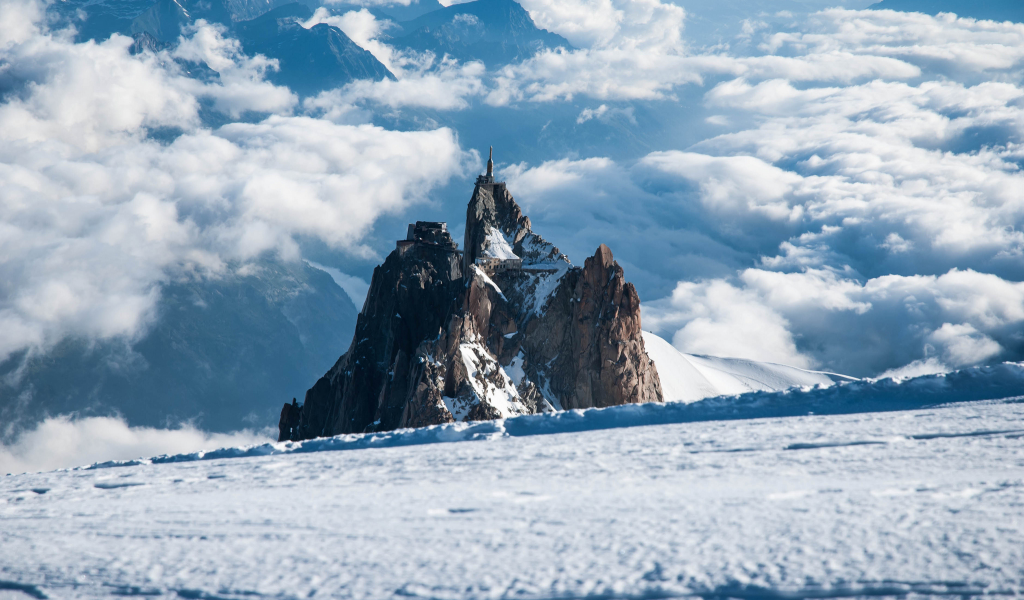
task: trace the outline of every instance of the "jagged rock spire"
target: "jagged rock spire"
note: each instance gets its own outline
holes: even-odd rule
[[[486,176],[489,178],[493,177],[493,146],[489,146],[489,158],[487,163],[487,167]]]
[[[663,392],[656,368],[645,349],[641,331],[639,295],[603,243],[582,267],[573,267],[557,248],[532,231],[530,223],[503,183],[493,183],[493,152],[491,148],[487,174],[479,177],[467,210],[464,254],[460,257],[445,230],[442,243],[401,243],[374,272],[350,348],[306,394],[297,434],[290,428],[291,439],[416,427],[456,421],[502,418],[555,409],[574,409],[663,401]],[[475,267],[475,259],[495,244],[522,260],[518,268],[487,274]],[[290,423],[284,414],[282,430]]]

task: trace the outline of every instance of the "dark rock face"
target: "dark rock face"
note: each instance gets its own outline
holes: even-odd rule
[[[443,327],[453,311],[463,286],[460,256],[452,250],[440,245],[417,244],[400,254],[396,249],[374,272],[366,301],[358,318],[352,345],[331,370],[307,393],[300,429],[304,438],[372,430],[389,430],[405,426],[404,419],[410,395],[417,390],[417,380],[432,367],[420,361],[427,348],[417,354],[421,344],[440,339]],[[411,407],[409,418],[418,421],[446,422],[452,420],[441,407]],[[419,395],[431,396],[427,385]]]
[[[490,419],[562,409],[598,407],[663,400],[657,371],[646,353],[641,335],[639,297],[604,244],[581,268],[572,266],[559,250],[531,230],[531,224],[502,183],[478,183],[468,208],[464,255],[458,251],[445,229],[421,236],[419,223],[375,271],[350,350],[307,392],[298,434],[301,438]]]
[[[502,182],[491,184],[480,184],[476,186],[467,211],[465,242],[465,263],[467,267],[483,256],[498,253],[493,247],[498,240],[497,235],[504,239],[514,254],[522,259],[524,265],[549,266],[569,263],[568,259],[554,246],[532,231],[529,217],[525,216]]]

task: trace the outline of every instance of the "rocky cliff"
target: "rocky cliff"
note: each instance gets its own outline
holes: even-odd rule
[[[481,178],[468,205],[464,250],[460,252],[442,223],[417,223],[375,272],[349,349],[307,393],[294,439],[430,425],[456,421],[492,419],[548,411],[664,400],[656,368],[646,352],[641,334],[639,297],[604,244],[581,267],[574,267],[562,252],[531,230],[531,224],[504,185]]]

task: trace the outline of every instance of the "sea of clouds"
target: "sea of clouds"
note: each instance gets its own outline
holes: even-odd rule
[[[760,12],[735,17],[737,35],[713,45],[687,40],[687,4],[645,0],[523,0],[534,21],[574,44],[501,69],[394,50],[385,43],[388,25],[364,10],[340,15],[318,10],[310,22],[337,25],[390,68],[398,81],[359,82],[303,100],[263,79],[275,61],[245,55],[222,27],[199,22],[172,49],[131,55],[129,38],[74,44],[71,32],[49,30],[42,1],[8,0],[0,4],[0,360],[45,351],[65,337],[139,339],[152,324],[162,284],[179,277],[218,277],[233,265],[269,253],[289,261],[302,259],[302,240],[314,239],[342,255],[375,256],[365,242],[376,221],[424,202],[430,191],[478,170],[481,157],[460,144],[459,131],[442,123],[399,131],[371,124],[376,113],[421,107],[448,114],[584,103],[574,122],[582,128],[617,118],[635,126],[634,102],[671,113],[682,95],[700,95],[699,125],[717,132],[694,144],[663,148],[628,159],[564,154],[503,166],[502,174],[540,232],[572,250],[609,243],[628,273],[642,282],[644,324],[686,352],[741,357],[866,376],[930,373],[1024,357],[1024,233],[1024,145],[1024,25],[898,12],[827,9],[807,15]],[[30,430],[0,451],[0,471],[67,465],[67,451],[34,452]],[[117,433],[134,430],[122,421],[58,417],[39,426]],[[191,449],[129,444],[88,460]],[[215,443],[199,431],[183,429],[144,434],[201,445]],[[190,66],[206,64],[211,73],[202,79],[189,76]]]

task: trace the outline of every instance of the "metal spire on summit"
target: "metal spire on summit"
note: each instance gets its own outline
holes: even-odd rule
[[[486,185],[495,184],[493,172],[493,146],[489,146],[489,156],[487,164],[486,174],[478,176],[476,183],[479,185]]]

